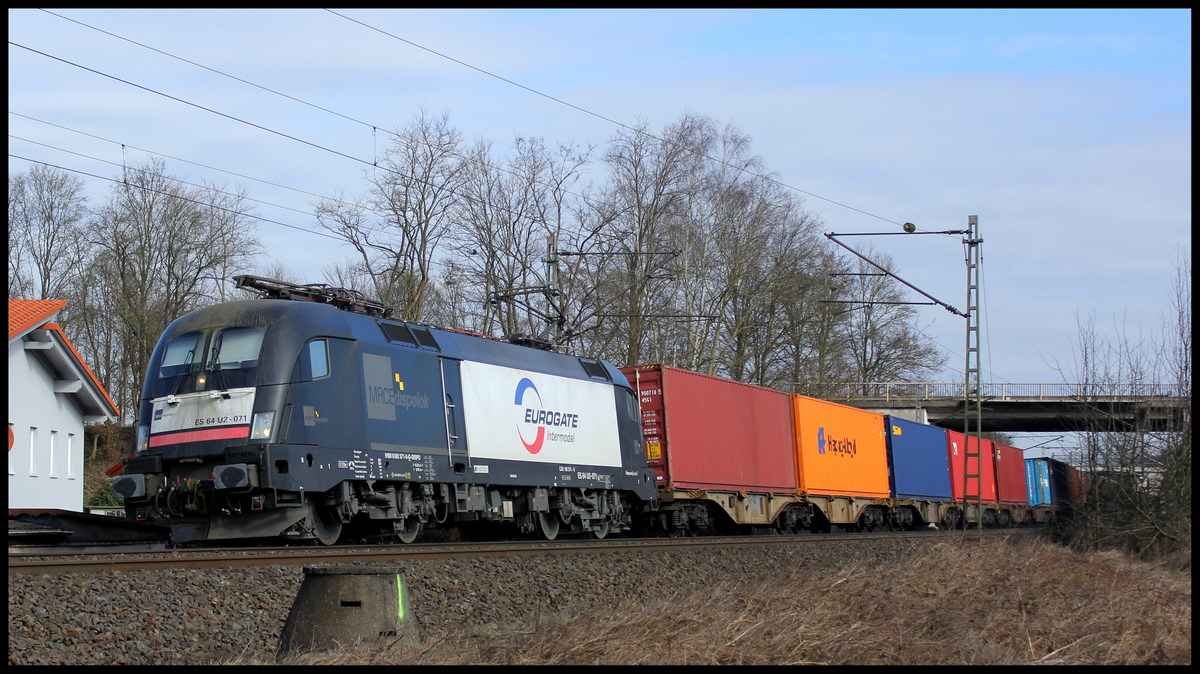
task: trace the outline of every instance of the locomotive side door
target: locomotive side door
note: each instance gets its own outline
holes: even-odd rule
[[[460,361],[453,359],[440,357],[443,393],[443,401],[445,412],[446,441],[449,463],[456,473],[463,473],[470,464],[465,424],[460,367]]]

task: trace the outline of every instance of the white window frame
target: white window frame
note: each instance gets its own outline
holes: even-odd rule
[[[75,440],[76,436],[74,433],[68,433],[67,436],[66,453],[67,475],[67,480],[73,480],[77,479],[74,467]]]
[[[29,439],[29,475],[32,477],[38,477],[38,463],[37,459],[38,441],[38,428],[30,426]]]
[[[55,460],[55,453],[57,449],[58,431],[51,429],[49,440],[48,465],[47,475],[51,479],[58,479],[59,476],[57,471],[58,467]]]

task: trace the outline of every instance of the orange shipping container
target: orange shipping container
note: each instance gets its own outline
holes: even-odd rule
[[[884,416],[878,413],[799,395],[793,395],[793,410],[797,441],[799,484],[803,494],[886,498],[890,496]]]

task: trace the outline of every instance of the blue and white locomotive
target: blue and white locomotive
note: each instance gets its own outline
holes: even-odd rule
[[[332,544],[345,534],[364,539],[414,541],[424,527],[507,523],[520,532],[550,539],[569,533],[599,537],[631,528],[634,516],[657,508],[655,481],[645,462],[637,400],[625,377],[612,364],[464,333],[386,319],[389,310],[348,291],[241,276],[237,285],[258,290],[264,298],[218,304],[176,319],[161,337],[150,359],[139,410],[137,447],[112,482],[130,517],[171,525],[176,542],[241,538],[280,537]]]

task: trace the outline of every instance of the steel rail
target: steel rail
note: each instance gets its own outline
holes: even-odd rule
[[[90,556],[85,559],[65,559],[70,553],[61,553],[54,559],[9,559],[9,575],[117,572],[138,570],[232,568],[277,565],[356,563],[376,563],[473,557],[502,557],[631,550],[674,551],[754,545],[778,545],[832,542],[852,542],[876,539],[907,540],[961,538],[962,531],[885,532],[678,538],[500,542],[461,544],[442,543],[380,546],[369,548],[358,546],[336,546],[325,548],[241,548],[221,550],[176,550],[154,556],[133,556],[152,553],[123,553],[104,557]],[[1008,535],[1034,533],[1035,529],[986,530],[986,535]]]

